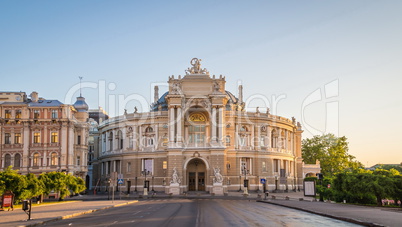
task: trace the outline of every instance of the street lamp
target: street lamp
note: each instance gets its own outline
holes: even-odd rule
[[[147,181],[147,173],[149,176],[150,172],[151,171],[147,171],[147,169],[144,169],[144,171],[142,171],[142,173],[145,177],[144,184],[144,195],[148,195],[149,181]]]
[[[152,176],[152,192],[156,192],[154,190],[154,176]]]
[[[239,175],[239,188],[238,192],[242,191],[241,190],[241,175]]]
[[[137,192],[137,177],[135,177],[135,192]]]

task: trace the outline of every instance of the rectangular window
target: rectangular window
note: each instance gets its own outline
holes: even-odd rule
[[[14,143],[17,144],[21,144],[21,133],[15,133],[14,136]]]
[[[11,117],[11,110],[5,110],[5,119],[10,119]]]
[[[52,119],[54,119],[58,118],[58,111],[56,110],[52,110],[51,116],[52,114]]]
[[[6,144],[11,144],[11,134],[9,133],[5,133],[4,142]]]
[[[77,137],[77,144],[80,145],[81,143],[81,136],[79,134]]]
[[[131,172],[131,162],[128,162],[127,165],[127,172]]]
[[[39,118],[39,110],[34,110],[34,118]]]
[[[77,156],[76,163],[77,166],[80,166],[81,164],[80,156]]]
[[[147,146],[150,147],[154,145],[154,141],[153,137],[148,137],[147,140]]]
[[[163,141],[162,146],[167,146],[168,144],[168,137],[164,136],[166,137],[163,137]]]
[[[142,166],[142,173],[145,174],[145,171],[147,175],[153,175],[153,159],[143,159]]]
[[[167,161],[163,161],[163,169],[166,170],[167,168]]]
[[[240,173],[244,175],[245,174],[250,174],[252,173],[251,164],[251,158],[241,158],[241,168]]]
[[[226,142],[226,146],[230,146],[231,142],[230,134],[229,136],[228,134],[226,137],[226,141],[224,142]]]
[[[39,165],[39,154],[37,153],[36,152],[33,156],[33,166],[38,167]]]
[[[205,126],[203,125],[194,125],[190,126],[189,127],[189,143],[196,146],[204,146],[205,138]]]
[[[57,160],[58,162],[58,157],[57,153],[53,152],[51,155],[51,164],[52,166],[56,166],[58,164]]]
[[[276,159],[272,160],[274,161],[274,172],[278,173],[280,168],[280,160]]]
[[[238,138],[238,143],[240,147],[243,147],[248,146],[248,135],[244,134],[243,135],[239,135]]]
[[[16,110],[16,114],[15,118],[18,119],[22,118],[21,117],[21,110]]]
[[[58,143],[59,142],[58,139],[58,133],[56,132],[52,132],[51,135],[51,143]]]
[[[40,139],[40,132],[35,132],[34,134],[34,138],[33,142],[36,143],[40,143],[41,142]]]
[[[260,146],[262,146],[262,147],[266,146],[265,143],[266,145],[265,140],[266,137],[265,136],[261,136],[260,139]]]
[[[267,172],[266,163],[265,161],[262,161],[262,172]]]

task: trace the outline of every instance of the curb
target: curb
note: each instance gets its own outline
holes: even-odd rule
[[[133,200],[135,201],[131,201],[119,204],[108,206],[96,209],[89,210],[73,214],[54,218],[47,220],[27,225],[22,225],[26,227],[31,227],[45,224],[46,223],[47,223],[59,220],[67,219],[78,216],[95,212],[111,208],[118,207],[138,202],[138,200]]]
[[[325,213],[318,212],[302,208],[286,205],[268,201],[258,200],[256,201],[270,204],[284,207],[302,211],[318,215],[331,218],[340,220],[348,222],[365,226],[376,227],[384,227],[384,225],[380,225],[380,224],[362,221],[361,221],[357,219],[349,218],[345,217],[341,217]]]

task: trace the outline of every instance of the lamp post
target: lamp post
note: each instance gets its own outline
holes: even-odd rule
[[[156,192],[154,190],[154,176],[152,176],[152,192]]]
[[[137,177],[135,177],[135,192],[137,192]]]
[[[148,195],[149,181],[147,181],[147,173],[149,176],[150,171],[147,171],[145,168],[143,172],[142,170],[142,174],[145,176],[144,185],[144,195]]]
[[[239,175],[239,188],[238,192],[242,191],[241,190],[241,175]]]

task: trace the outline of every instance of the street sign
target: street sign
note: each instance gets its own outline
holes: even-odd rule
[[[124,183],[124,179],[118,179],[118,184],[123,184]]]
[[[265,184],[266,183],[266,179],[262,178],[263,179],[260,179],[261,184]]]

